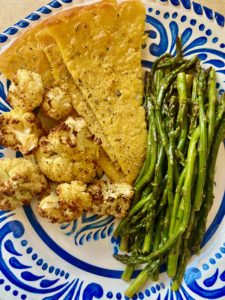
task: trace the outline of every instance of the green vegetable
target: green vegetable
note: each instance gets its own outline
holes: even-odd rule
[[[128,215],[121,221],[114,234],[121,236],[121,249],[128,253],[115,255],[116,259],[127,265],[122,277],[125,280],[130,280],[137,264],[146,264],[144,268],[127,289],[124,295],[131,297],[140,290],[144,283],[149,279],[158,280],[160,264],[166,261],[168,275],[173,279],[172,290],[178,290],[183,278],[184,272],[192,252],[198,253],[205,230],[207,217],[213,202],[213,190],[216,159],[220,143],[225,136],[225,94],[218,101],[216,90],[216,74],[213,68],[204,71],[197,57],[185,61],[182,54],[181,41],[177,38],[175,58],[167,53],[158,58],[153,64],[152,73],[146,71],[144,103],[148,125],[148,141],[145,161],[135,184],[135,197]]]
[[[221,120],[217,130],[217,132],[213,142],[208,161],[210,163],[208,167],[207,174],[207,180],[205,186],[205,197],[204,202],[199,213],[198,218],[195,235],[193,241],[193,245],[192,243],[191,250],[195,253],[199,253],[200,249],[200,245],[204,235],[206,228],[207,217],[211,207],[213,203],[214,196],[213,192],[214,182],[215,169],[216,161],[219,149],[219,147],[221,143],[225,137],[225,116],[223,116],[222,120]]]
[[[197,92],[197,96],[199,104],[199,121],[200,133],[199,154],[199,166],[197,182],[196,191],[194,201],[194,208],[196,211],[200,210],[202,202],[203,196],[203,191],[205,182],[206,172],[207,155],[208,151],[207,134],[207,121],[205,113],[204,104],[204,95],[205,77],[205,73],[203,69],[201,69],[199,73],[198,85]]]
[[[216,82],[216,74],[214,69],[211,69],[210,74],[209,72],[208,91],[208,97],[209,101],[208,112],[208,150],[210,150],[212,143],[214,135],[215,126],[216,118],[215,112],[217,99]]]

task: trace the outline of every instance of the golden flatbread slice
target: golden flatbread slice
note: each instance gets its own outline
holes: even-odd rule
[[[8,79],[12,80],[14,75],[18,69],[24,69],[38,73],[42,76],[42,79],[45,87],[51,87],[54,83],[54,79],[51,73],[50,67],[47,59],[45,55],[42,50],[38,46],[35,37],[36,32],[38,32],[42,26],[42,24],[38,24],[38,25],[30,29],[25,32],[14,42],[12,44],[9,48],[0,55],[0,73],[3,73]]]
[[[98,3],[87,6],[72,9],[62,12],[46,22],[46,25],[50,34],[56,41],[60,49],[64,61],[76,84],[77,84],[99,123],[103,129],[104,133],[112,148],[118,162],[128,181],[131,182],[135,179],[140,169],[145,155],[146,141],[147,135],[144,109],[141,105],[142,97],[142,90],[141,45],[144,31],[145,11],[144,5],[139,0],[130,0],[120,4],[103,2]]]
[[[43,50],[47,57],[52,71],[53,76],[59,86],[67,90],[71,97],[73,105],[78,114],[84,118],[86,122],[88,127],[91,129],[93,134],[97,134],[103,143],[104,149],[106,153],[101,149],[100,152],[98,163],[102,170],[106,173],[108,177],[117,182],[122,182],[126,181],[125,176],[120,170],[120,167],[116,161],[114,153],[112,152],[112,148],[103,132],[103,131],[99,123],[95,118],[93,112],[83,97],[82,93],[75,83],[63,61],[60,51],[55,41],[48,33],[46,29],[42,29],[44,30],[39,31],[35,36],[40,46]]]
[[[43,50],[48,60],[51,67],[52,73],[58,85],[59,85],[63,88],[68,90],[73,100],[72,100],[74,107],[79,114],[80,115],[87,119],[88,124],[92,124],[91,127],[94,127],[94,132],[98,134],[98,136],[104,143],[104,147],[110,158],[113,162],[117,162],[114,154],[112,148],[108,142],[99,123],[95,118],[94,114],[82,94],[79,87],[77,86],[68,70],[66,65],[64,63],[60,50],[57,45],[56,41],[48,33],[47,29],[42,29],[44,30],[39,31],[35,36],[40,46]]]
[[[61,86],[63,84],[64,89],[68,89],[69,83],[70,80],[71,82],[71,76],[66,67],[62,59],[60,50],[59,50],[57,45],[53,38],[49,35],[47,29],[42,29],[35,34],[35,38],[39,47],[43,51],[46,56],[49,63],[50,68],[52,75],[56,81],[57,85]],[[78,89],[78,96],[82,98],[82,96],[80,92]],[[75,86],[74,82],[73,81],[73,86]]]
[[[125,182],[129,183],[129,179],[127,179],[123,172],[122,172],[120,167],[117,162],[115,163],[112,162],[102,148],[100,148],[99,154],[99,158],[97,162],[98,166],[102,169],[109,178],[116,182],[119,182],[123,183]]]

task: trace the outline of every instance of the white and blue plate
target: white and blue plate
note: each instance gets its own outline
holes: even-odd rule
[[[31,300],[64,300],[125,299],[124,292],[128,285],[120,279],[124,266],[113,258],[113,254],[118,252],[118,242],[113,237],[113,231],[115,227],[115,220],[111,217],[99,217],[95,215],[83,215],[80,219],[69,224],[56,225],[38,216],[35,203],[30,206],[12,211],[0,211],[0,300],[24,299]],[[190,0],[170,0],[146,1],[146,31],[148,35],[147,45],[143,50],[143,67],[150,68],[154,60],[160,55],[166,52],[174,54],[176,35],[181,35],[183,42],[184,55],[189,58],[193,55],[198,55],[205,67],[214,66],[217,72],[217,86],[218,94],[223,94],[225,86],[225,18],[221,14]],[[142,290],[132,299],[155,299],[159,300],[174,299],[225,299],[225,161],[225,144],[221,144],[216,167],[215,188],[215,200],[208,219],[207,229],[202,244],[200,255],[192,257],[188,265],[180,290],[174,293],[170,289],[171,282],[162,268],[159,282],[148,282]],[[17,23],[0,34],[0,46],[1,52],[27,28],[58,12],[80,4],[71,0],[60,0],[51,2]],[[10,83],[0,74],[0,113],[9,111],[10,107],[6,100],[6,94]],[[20,156],[20,154],[0,146],[0,158]]]

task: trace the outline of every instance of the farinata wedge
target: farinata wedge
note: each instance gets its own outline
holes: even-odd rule
[[[46,22],[46,26],[50,34],[56,41],[60,49],[64,61],[75,82],[80,89],[86,101],[92,110],[111,146],[118,162],[126,178],[126,182],[132,182],[136,177],[144,159],[146,143],[146,126],[144,109],[141,105],[143,84],[142,83],[141,52],[141,46],[143,38],[145,14],[145,10],[143,4],[135,0],[133,1],[126,1],[120,4],[112,2],[102,2],[87,6],[77,8],[62,12]]]

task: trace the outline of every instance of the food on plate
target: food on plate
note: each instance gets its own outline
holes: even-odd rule
[[[44,99],[41,105],[42,111],[43,109],[44,114],[57,121],[62,120],[73,114],[74,111],[71,102],[71,98],[67,91],[59,87],[54,87],[52,88],[46,92]]]
[[[121,218],[125,216],[130,206],[130,204],[133,194],[133,187],[127,184],[113,183],[106,182],[102,180],[100,180],[88,185],[81,181],[73,181],[70,183],[59,184],[51,193],[41,200],[38,205],[38,210],[41,216],[47,218],[52,222],[62,223],[72,221],[81,216],[83,212],[87,211],[101,215],[110,215]]]
[[[132,206],[127,215],[121,222],[114,233],[122,238],[121,246],[128,254],[120,254],[115,257],[127,265],[122,277],[125,281],[130,279],[137,264],[145,264],[144,269],[126,290],[125,295],[130,298],[140,289],[149,277],[154,280],[159,280],[159,266],[166,261],[168,275],[173,279],[172,290],[178,290],[182,281],[186,266],[192,254],[198,254],[206,227],[206,220],[214,198],[213,193],[215,164],[220,144],[225,137],[225,93],[219,99],[216,88],[216,74],[214,68],[203,69],[200,64],[200,60],[196,57],[187,60],[182,57],[181,41],[177,39],[176,57],[173,57],[167,53],[158,58],[153,64],[151,72],[146,72],[145,83],[145,106],[148,119],[148,144],[146,158],[142,169],[135,183],[135,195]]]
[[[29,204],[33,197],[42,195],[48,187],[48,184],[46,179],[36,164],[24,158],[15,158],[11,159],[7,158],[0,161],[0,209],[5,210],[12,210],[23,205]]]
[[[95,178],[97,169],[95,161],[98,157],[98,145],[94,142],[94,138],[86,126],[84,119],[80,117],[74,118],[75,117],[70,117],[59,125],[50,130],[49,134],[47,136],[43,136],[39,141],[39,145],[36,152],[35,152],[38,164],[43,173],[51,180],[59,182],[69,182],[73,180],[80,180],[86,182],[90,182]]]
[[[146,137],[146,130],[145,113],[142,104],[142,89],[141,46],[143,39],[145,12],[144,5],[139,1],[124,1],[119,4],[110,1],[97,3],[90,6],[82,7],[78,9],[65,11],[46,21],[47,31],[56,42],[61,52],[64,61],[74,81],[82,93],[85,100],[89,105],[102,129],[111,147],[114,161],[117,161],[127,179],[127,183],[132,183],[135,179],[142,164],[145,155]],[[92,128],[90,123],[90,129],[95,136],[101,138]],[[104,140],[101,147],[105,150]],[[88,118],[88,114],[82,117]]]
[[[72,221],[81,216],[83,212],[88,210],[91,206],[91,196],[87,190],[87,184],[80,181],[73,181],[70,183],[63,183],[54,188],[56,189],[51,191],[50,195],[47,196],[41,200],[38,206],[38,210],[41,216],[48,218],[51,222],[55,222],[59,223],[68,222]]]
[[[73,97],[73,107],[85,120],[91,132],[98,138],[101,145],[99,164],[112,180],[130,183],[134,182],[145,156],[147,134],[144,109],[141,105],[143,92],[141,60],[141,46],[143,39],[145,15],[145,7],[140,1],[132,0],[118,4],[114,1],[105,1],[82,7],[75,7],[57,14],[28,30],[0,56],[0,70],[11,80],[18,69],[24,69],[35,72],[41,75],[45,90],[57,86],[63,89],[68,89],[68,93]],[[48,34],[41,37],[41,32],[44,28]]]
[[[75,98],[75,96],[80,97],[78,98],[82,97],[79,87],[73,82],[72,77],[63,61],[60,49],[55,41],[48,32],[48,30],[47,26],[44,26],[40,31],[36,32],[35,37],[38,43],[39,49],[40,47],[43,51],[47,59],[51,68],[51,72],[54,79],[57,85],[59,85],[62,89],[66,89],[71,96],[71,98]]]
[[[44,86],[46,88],[52,87],[55,83],[53,76],[52,76],[50,67],[47,59],[41,48],[39,47],[35,38],[35,33],[39,31],[43,26],[42,22],[30,29],[26,30],[17,38],[15,42],[3,52],[0,55],[0,72],[4,74],[8,79],[13,80],[18,70],[21,69],[34,72],[41,75]]]
[[[38,118],[33,114],[35,113],[25,111],[17,107],[10,111],[0,115],[0,144],[6,147],[8,147],[14,150],[19,150],[22,154],[26,154],[30,153],[35,150],[38,144],[38,140],[44,133],[42,126]]]
[[[145,8],[139,0],[129,0],[119,3],[110,0],[69,9],[48,18],[25,32],[0,55],[0,71],[12,81],[7,98],[14,110],[0,115],[0,144],[23,153],[27,157],[16,159],[5,159],[0,161],[0,208],[10,210],[29,203],[33,196],[39,196],[38,213],[53,223],[71,222],[86,212],[102,215],[111,215],[122,219],[114,234],[121,237],[121,250],[127,251],[114,256],[127,265],[122,278],[129,281],[137,264],[145,264],[143,270],[126,291],[126,296],[131,297],[138,291],[149,277],[157,281],[161,262],[167,262],[167,273],[173,280],[172,289],[177,290],[180,286],[187,263],[192,253],[198,253],[206,225],[207,217],[213,201],[213,189],[216,158],[220,143],[225,135],[225,95],[218,99],[216,88],[216,76],[214,68],[203,70],[198,58],[184,59],[179,37],[177,43],[176,55],[164,54],[153,63],[152,70],[146,72],[143,80],[141,61],[141,47],[144,36]],[[101,175],[107,175],[107,180]]]
[[[42,103],[43,97],[44,89],[41,76],[39,74],[23,69],[19,69],[15,75],[9,89],[9,92],[7,98],[8,101],[13,108],[19,107],[26,111],[32,111]]]
[[[111,183],[101,180],[100,180],[92,184],[88,187],[88,191],[92,198],[92,205],[90,211],[93,213],[100,215],[111,215],[120,218],[125,217],[130,206],[131,200],[132,200],[134,191],[131,185],[124,183]]]
[[[35,36],[46,55],[48,59],[52,69],[52,73],[54,78],[61,88],[66,90],[69,95],[70,93],[72,104],[77,113],[84,118],[90,131],[97,136],[101,144],[100,146],[99,159],[97,162],[99,166],[105,173],[108,177],[114,181],[119,182],[123,182],[127,180],[119,165],[115,160],[115,156],[106,136],[104,134],[103,129],[96,118],[94,113],[88,104],[85,100],[79,88],[75,83],[66,66],[63,61],[63,59],[59,48],[56,42],[49,34],[46,28],[36,34]]]

